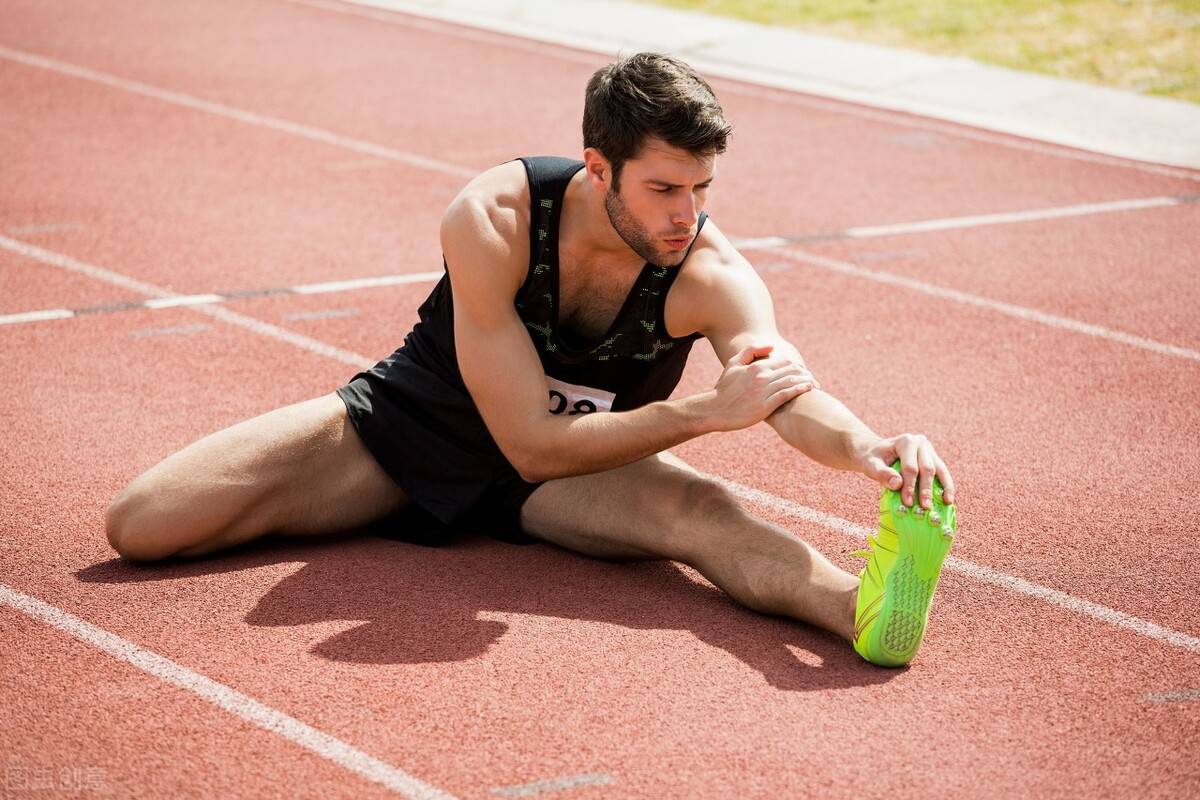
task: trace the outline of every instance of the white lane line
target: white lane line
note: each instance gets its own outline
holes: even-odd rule
[[[225,298],[216,294],[203,294],[199,295],[182,295],[171,297],[148,300],[143,303],[146,308],[159,309],[183,306],[207,304],[220,302]]]
[[[560,791],[585,786],[602,786],[611,784],[613,780],[611,776],[603,774],[583,774],[539,781],[526,784],[492,788],[490,791],[494,794],[507,797],[528,797],[549,792]]]
[[[144,282],[104,268],[89,264],[38,246],[0,235],[0,247],[23,256],[54,266],[91,277],[127,290],[133,293],[157,298],[174,297],[176,293],[150,283]]]
[[[796,244],[792,239],[775,236],[767,236],[769,237],[747,238],[739,238],[735,239],[731,237],[731,244],[737,249],[742,250],[746,249],[753,250],[771,250],[788,247]]]
[[[26,323],[69,318],[82,315],[103,314],[145,309],[154,310],[183,306],[212,304],[253,297],[260,297],[290,294],[310,294],[329,293],[437,281],[444,273],[439,271],[369,277],[280,288],[274,288],[194,295],[174,295],[137,302],[126,302],[73,309],[52,309],[31,311],[0,316],[0,325]],[[28,244],[14,240],[7,240],[0,236],[0,247],[6,247],[6,243]],[[28,251],[20,251],[29,254],[40,249],[32,245],[27,245]],[[302,318],[302,315],[290,315],[284,319]]]
[[[220,306],[198,306],[195,310],[209,315],[267,337],[289,343],[348,365],[358,370],[365,370],[378,361],[363,355],[337,347],[315,339],[252,317],[246,316]]]
[[[330,309],[317,311],[299,312],[284,315],[284,321],[320,320],[356,316],[360,314],[359,308],[346,308],[344,309]]]
[[[1193,701],[1200,700],[1200,689],[1185,689],[1173,691],[1149,693],[1144,695],[1144,699],[1150,702],[1159,703],[1167,703]]]
[[[358,152],[403,163],[409,166],[464,178],[474,178],[480,170],[463,167],[398,149],[374,144],[314,127],[229,106],[179,92],[168,90],[22,51],[0,46],[0,57],[31,66],[90,81],[173,104],[293,135]]]
[[[5,232],[15,235],[24,235],[46,233],[80,230],[84,228],[83,224],[75,223],[60,223],[54,224],[31,225],[11,228]]]
[[[849,100],[830,99],[799,90],[761,85],[739,64],[704,53],[690,55],[684,52],[683,57],[697,59],[696,67],[720,80],[720,93],[734,94],[886,123],[906,128],[936,132],[961,139],[980,142],[1065,159],[1116,167],[1199,182],[1200,172],[1101,154],[974,127],[967,122],[954,123],[873,106],[866,97]],[[465,20],[452,22],[435,16],[420,17],[424,9],[372,10],[370,0],[284,0],[291,3],[346,15],[357,16],[412,29],[433,31],[471,41],[477,41],[594,67],[618,54],[616,48],[605,42],[589,41],[580,36],[561,36],[550,42],[554,48],[545,47],[546,38],[530,39],[528,29],[501,23],[491,30],[484,21],[478,21],[475,27]],[[429,13],[437,15],[436,3],[429,3]]]
[[[1161,196],[1157,197],[1075,205],[1025,211],[966,216],[886,225],[854,227],[842,231],[841,235],[852,238],[864,238],[985,226],[1072,217],[1179,205],[1192,201],[1192,197]]]
[[[67,309],[49,309],[43,310],[17,313],[5,315],[0,315],[0,325],[16,324],[68,318],[75,316],[75,312]]]
[[[1189,635],[1094,602],[1086,600],[950,555],[944,563],[947,568],[965,575],[977,581],[994,585],[1037,599],[1066,610],[1096,619],[1114,626],[1196,653],[1200,653],[1200,638]],[[793,518],[819,525],[863,540],[874,531],[850,521],[718,476],[711,476],[742,498],[754,504],[775,510]]]
[[[1155,624],[989,568],[951,558],[952,567],[981,581],[1004,587],[1137,632],[1200,653],[1200,640]],[[293,344],[301,348],[362,369],[375,362],[365,357],[247,316],[238,314],[218,305],[191,306],[190,310],[218,318],[256,333]],[[0,236],[0,246],[44,262],[123,286],[142,286],[141,292],[169,296],[168,292],[162,288],[126,277],[114,272],[36,247]],[[785,511],[795,516],[853,536],[865,537],[866,529],[838,517],[811,509],[762,491],[721,479],[733,490],[747,499]]]
[[[299,294],[312,294],[343,291],[364,288],[370,288],[440,280],[443,274],[442,270],[427,272],[344,280],[295,286],[291,288],[292,292]]]
[[[826,233],[804,234],[783,237],[775,236],[741,239],[733,242],[738,248],[759,250],[781,248],[816,240],[863,239],[905,234],[929,232],[1046,220],[1182,205],[1200,201],[1200,194],[1131,199],[1017,211],[923,220],[872,226],[858,226]]]
[[[1157,353],[1200,362],[1200,351],[1158,341],[1093,324],[944,287],[888,272],[870,269],[852,263],[800,251],[777,248],[746,248],[755,249],[800,263],[819,267],[843,274],[917,291],[943,299],[983,308],[1010,316],[1060,329],[1108,340]]]
[[[194,305],[184,307],[192,311],[214,317],[265,336],[289,343],[360,369],[370,366],[376,361],[356,353],[342,349],[260,320],[242,315],[217,305]],[[125,276],[119,273],[23,242],[0,236],[0,249],[5,249],[44,263],[87,276],[141,294],[157,298],[172,298],[177,296],[165,288]]]
[[[418,779],[413,776],[299,720],[177,663],[85,621],[50,604],[0,583],[0,602],[98,648],[112,656],[164,681],[193,694],[250,723],[280,736],[344,768],[382,785],[406,797],[423,800],[453,800],[452,796]]]

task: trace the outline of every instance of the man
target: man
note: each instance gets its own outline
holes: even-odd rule
[[[201,555],[271,533],[304,534],[351,529],[413,504],[449,527],[469,524],[504,539],[541,539],[599,558],[667,558],[690,564],[737,601],[760,612],[785,615],[836,631],[876,664],[904,664],[915,653],[952,527],[953,484],[947,468],[923,435],[878,436],[818,385],[797,351],[776,330],[770,296],[760,278],[701,210],[731,129],[709,85],[682,62],[656,54],[636,54],[597,71],[586,90],[583,163],[557,158],[525,158],[487,170],[469,183],[447,209],[440,230],[447,273],[420,309],[421,320],[397,352],[329,395],[274,411],[206,437],[164,460],[133,481],[114,501],[107,515],[108,540],[123,557],[139,560]],[[861,471],[893,492],[880,535],[872,541],[863,584],[802,541],[746,512],[727,489],[665,451],[707,432],[745,428],[765,419],[786,442],[827,467]],[[705,336],[725,365],[714,388],[695,395],[670,400],[693,341]]]

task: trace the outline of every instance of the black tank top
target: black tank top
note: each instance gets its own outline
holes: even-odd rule
[[[566,186],[584,162],[558,157],[520,158],[526,168],[531,199],[530,257],[526,278],[514,299],[515,309],[529,332],[550,386],[549,409],[552,413],[574,414],[605,410],[623,411],[668,398],[678,383],[693,343],[701,334],[673,338],[665,331],[664,312],[667,293],[681,268],[645,264],[608,331],[598,341],[581,347],[558,327],[558,232]],[[455,427],[466,443],[482,444],[481,438],[491,439],[462,381],[454,346],[453,304],[449,277],[445,274],[419,309],[420,320],[406,339],[401,352],[451,387],[462,392],[467,406]],[[702,227],[707,217],[702,212],[698,225]]]

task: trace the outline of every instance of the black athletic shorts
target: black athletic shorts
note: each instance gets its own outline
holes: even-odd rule
[[[542,484],[524,481],[495,445],[468,393],[421,364],[403,347],[367,371],[359,373],[337,391],[358,434],[378,463],[423,513],[409,516],[413,524],[424,528],[415,532],[419,540],[433,545],[460,532],[479,532],[515,544],[535,541],[520,529],[519,511],[530,495]]]

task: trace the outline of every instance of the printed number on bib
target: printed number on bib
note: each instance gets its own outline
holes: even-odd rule
[[[610,411],[616,394],[602,390],[563,382],[547,376],[549,387],[549,412],[556,415],[573,415],[591,413],[599,411]]]

